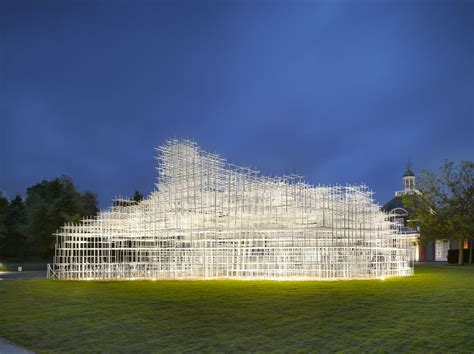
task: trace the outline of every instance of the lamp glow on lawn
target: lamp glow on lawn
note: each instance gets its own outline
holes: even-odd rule
[[[373,199],[373,193],[366,185],[351,185],[317,186],[309,184],[296,174],[273,177],[263,175],[257,170],[232,164],[219,155],[203,151],[195,142],[187,140],[170,140],[157,149],[158,177],[155,190],[143,201],[137,202],[122,198],[116,198],[111,208],[77,224],[66,224],[57,233],[54,263],[48,267],[48,276],[63,279],[206,279],[232,278],[237,279],[323,280],[381,278],[413,275],[412,259],[414,253],[412,243],[399,234]]]

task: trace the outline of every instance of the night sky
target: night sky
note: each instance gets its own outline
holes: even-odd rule
[[[81,190],[97,192],[102,209],[109,206],[114,195],[130,196],[136,188],[147,195],[153,188],[156,177],[155,147],[172,137],[192,138],[206,149],[220,153],[232,162],[257,168],[265,174],[301,173],[311,184],[366,183],[375,191],[377,201],[384,204],[401,186],[401,176],[409,159],[415,171],[435,169],[445,160],[474,160],[474,1],[333,1],[327,2],[277,1],[173,1],[43,1],[1,0],[0,5],[0,189],[10,197],[43,179],[69,175]]]

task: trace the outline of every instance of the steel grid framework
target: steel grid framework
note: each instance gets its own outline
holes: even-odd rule
[[[314,186],[304,182],[300,176],[267,177],[252,169],[231,164],[219,155],[203,151],[195,142],[187,140],[170,140],[157,149],[158,177],[155,191],[144,200],[138,203],[123,199],[115,199],[114,206],[92,219],[84,219],[78,224],[66,224],[57,232],[54,262],[48,268],[48,277],[66,279],[200,279],[230,278],[253,279],[364,279],[412,275],[413,249],[412,243],[394,230],[393,225],[372,198],[373,193],[364,185]]]

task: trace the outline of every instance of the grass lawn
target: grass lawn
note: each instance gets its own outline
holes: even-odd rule
[[[173,281],[89,282],[42,280],[0,282],[0,336],[38,352],[91,351],[98,352],[199,351],[373,351],[403,351],[470,352],[474,351],[474,266],[417,266],[415,276],[401,279],[358,281],[320,282],[234,281]]]

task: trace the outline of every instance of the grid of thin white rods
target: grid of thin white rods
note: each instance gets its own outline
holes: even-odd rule
[[[66,279],[198,279],[221,278],[264,279],[340,279],[379,278],[412,275],[412,242],[394,231],[386,216],[372,198],[372,193],[365,185],[327,186],[313,186],[304,182],[300,176],[267,177],[252,169],[233,165],[218,155],[202,151],[195,142],[184,140],[170,140],[157,150],[158,178],[155,191],[139,204],[123,199],[116,199],[113,207],[92,219],[86,219],[77,224],[65,224],[57,234],[54,262],[48,269],[48,276]]]

